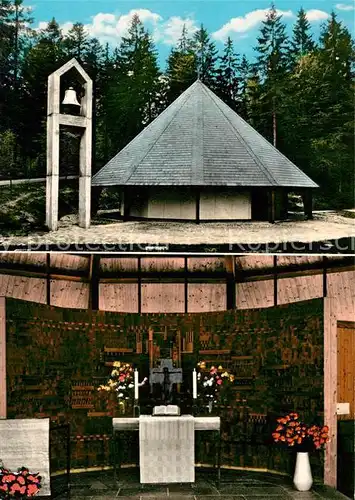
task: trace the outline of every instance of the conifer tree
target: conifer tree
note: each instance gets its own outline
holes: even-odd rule
[[[256,50],[258,52],[257,61],[257,68],[262,80],[264,95],[265,108],[264,108],[266,123],[268,124],[263,132],[276,147],[277,141],[277,115],[282,99],[284,88],[284,83],[288,66],[288,38],[286,34],[285,27],[281,20],[282,16],[278,15],[273,3],[264,22],[263,20]]]
[[[193,41],[193,45],[197,61],[197,69],[198,75],[202,82],[206,84],[212,91],[215,87],[216,81],[216,73],[217,51],[214,42],[211,42],[210,37],[206,29],[201,24],[201,28],[194,34]]]
[[[237,102],[240,78],[238,72],[238,55],[235,53],[232,39],[229,36],[225,42],[223,55],[219,57],[219,66],[216,75],[215,89],[220,98],[233,109],[235,110],[237,106]]]
[[[196,56],[194,52],[192,40],[188,36],[185,24],[184,25],[181,36],[176,46],[172,49],[167,62],[167,74],[169,87],[167,91],[167,100],[168,104],[172,102],[194,82],[197,76],[196,63]]]
[[[88,34],[85,29],[84,25],[81,23],[75,23],[71,29],[69,30],[67,35],[64,39],[64,50],[68,58],[69,59],[75,57],[81,64],[85,61],[87,53],[89,46]]]
[[[63,45],[63,36],[60,27],[54,18],[48,24],[46,28],[41,30],[35,42],[28,52],[24,61],[23,72],[24,90],[22,94],[23,126],[23,138],[22,145],[25,152],[32,158],[37,158],[38,170],[37,175],[41,177],[45,172],[45,127],[47,99],[47,86],[48,76],[59,67],[67,61]]]
[[[159,79],[160,73],[158,68],[156,51],[150,36],[137,15],[134,15],[126,37],[123,37],[115,61],[116,68],[114,81],[109,90],[108,107],[110,132],[115,139],[112,143],[112,147],[116,149],[122,147],[140,132],[142,128],[160,113],[160,97],[161,83]]]
[[[315,49],[315,44],[310,33],[310,24],[307,19],[306,14],[303,8],[298,11],[297,20],[293,29],[293,37],[291,41],[290,48],[290,56],[293,64],[301,57],[311,52]]]
[[[239,84],[238,93],[237,108],[237,112],[246,120],[248,120],[248,100],[247,93],[248,85],[251,74],[251,66],[246,57],[244,53],[241,62],[239,66]]]

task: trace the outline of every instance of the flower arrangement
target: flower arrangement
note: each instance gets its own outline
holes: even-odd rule
[[[99,391],[116,392],[119,399],[132,399],[134,394],[134,373],[132,365],[129,363],[122,363],[119,361],[113,361],[113,369],[111,373],[110,377],[106,385],[100,385],[98,389]]]
[[[295,447],[299,450],[310,451],[312,448],[319,449],[327,443],[329,438],[328,435],[329,430],[327,426],[321,427],[317,425],[308,426],[300,421],[299,415],[293,412],[283,417],[276,420],[278,424],[275,431],[272,434],[274,441],[283,443],[290,447]]]
[[[197,378],[198,383],[199,395],[213,402],[217,402],[217,399],[222,388],[226,386],[230,383],[234,381],[235,377],[231,374],[224,370],[221,365],[217,367],[213,366],[207,370],[205,361],[202,361],[197,364],[198,371]]]
[[[4,499],[28,497],[36,495],[39,491],[41,487],[41,476],[37,473],[30,473],[28,468],[24,467],[19,468],[17,472],[13,472],[7,469],[5,469],[0,460],[0,498]]]
[[[110,375],[109,381],[105,385],[101,385],[98,387],[98,391],[117,392],[117,397],[122,400],[125,399],[133,399],[134,393],[134,371],[133,366],[129,363],[123,363],[119,361],[113,361],[113,369]],[[145,377],[142,382],[138,384],[139,387],[144,385],[148,379]]]

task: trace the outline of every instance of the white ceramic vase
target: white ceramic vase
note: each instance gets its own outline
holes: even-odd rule
[[[295,488],[299,491],[308,491],[312,488],[313,481],[308,452],[297,452],[295,471],[293,481]]]

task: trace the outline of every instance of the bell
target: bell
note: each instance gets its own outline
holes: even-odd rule
[[[69,105],[80,106],[80,104],[77,99],[76,92],[73,88],[74,87],[70,87],[69,89],[65,91],[65,95],[62,104],[65,105]]]

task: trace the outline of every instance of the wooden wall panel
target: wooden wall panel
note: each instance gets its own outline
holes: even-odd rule
[[[142,272],[159,272],[184,271],[184,258],[180,257],[176,258],[177,257],[162,257],[158,259],[155,257],[141,257],[141,268]]]
[[[236,305],[237,309],[243,309],[260,308],[273,307],[274,303],[274,289],[273,280],[266,280],[262,281],[240,283],[236,284]]]
[[[11,252],[7,253],[0,253],[0,264],[9,264],[13,265],[14,264],[25,265],[23,264],[35,266],[41,268],[45,268],[46,264],[46,253],[40,252],[42,253],[30,252]]]
[[[46,280],[38,278],[32,278],[0,274],[0,295],[8,297],[40,303],[46,303]]]
[[[62,280],[51,280],[50,285],[50,305],[61,307],[66,307],[74,309],[87,309],[89,301],[89,284],[87,283],[78,282]]]
[[[184,312],[185,305],[184,304],[184,284],[168,283],[150,283],[141,285],[142,295],[142,304],[141,313],[175,312]]]
[[[100,259],[100,269],[102,273],[109,272],[115,272],[119,273],[130,272],[137,272],[138,268],[138,259],[135,257],[112,258],[110,257],[106,258],[102,257]]]
[[[205,284],[195,283],[188,283],[188,313],[197,312],[221,311],[226,310],[226,284],[212,283]]]
[[[114,284],[100,284],[99,291],[99,309],[105,311],[137,313],[138,311],[138,283],[122,283],[120,284],[116,283]]]
[[[355,271],[346,271],[348,272],[332,273],[327,276],[327,281],[328,297],[334,298],[334,307],[336,307],[337,315],[337,320],[350,321],[354,321],[355,313]]]
[[[336,487],[337,481],[337,417],[336,413],[337,395],[337,333],[336,304],[333,298],[328,297],[324,299],[324,422],[329,428],[329,434],[330,440],[325,449],[324,478],[324,483],[332,487]]]
[[[345,271],[347,272],[329,273],[327,276],[327,296],[324,300],[324,399],[325,424],[330,427],[330,441],[325,450],[324,481],[328,486],[336,487],[337,481],[337,422],[336,405],[338,401],[337,375],[338,371],[338,336],[337,321],[354,321],[355,311],[355,291],[353,283],[355,282],[355,271]]]
[[[6,418],[7,414],[7,391],[6,368],[6,308],[6,300],[4,296],[0,296],[0,418]]]
[[[315,275],[313,276],[306,276],[291,278],[282,278],[277,280],[278,300],[278,304],[284,304],[301,301],[308,300],[315,298],[322,297],[323,293],[323,275]]]
[[[239,256],[235,257],[236,267],[237,269],[248,270],[255,270],[264,268],[273,267],[273,256],[265,255],[247,255],[245,256]]]
[[[50,260],[51,268],[56,269],[78,271],[86,271],[88,274],[89,266],[89,261],[90,255],[83,256],[70,254],[58,253],[50,253]]]
[[[188,272],[211,272],[218,271],[222,272],[225,271],[225,257],[188,257]]]
[[[300,265],[313,264],[316,262],[322,261],[322,257],[315,255],[300,255],[292,256],[278,255],[277,258],[277,265],[282,267],[296,265]]]

